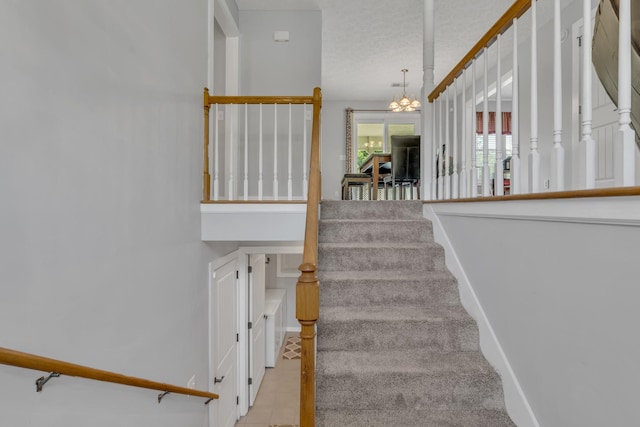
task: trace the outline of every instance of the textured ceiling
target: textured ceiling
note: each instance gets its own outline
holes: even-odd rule
[[[419,95],[422,84],[423,54],[423,0],[236,0],[240,9],[308,9],[322,10],[322,80],[323,98],[329,100],[382,100],[387,101],[401,93],[401,88],[391,86],[395,83],[403,83],[401,69],[407,68],[407,94]],[[512,0],[435,0],[435,81],[436,85],[446,75],[514,1]]]

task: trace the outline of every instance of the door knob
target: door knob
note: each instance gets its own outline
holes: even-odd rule
[[[217,383],[221,383],[223,381],[225,377],[223,376],[219,379],[216,377],[214,377],[214,384]]]

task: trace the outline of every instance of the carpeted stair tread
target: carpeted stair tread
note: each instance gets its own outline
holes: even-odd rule
[[[382,321],[403,322],[420,322],[427,321],[432,322],[455,321],[463,321],[474,322],[473,320],[461,305],[451,306],[440,305],[427,310],[423,307],[407,306],[398,307],[376,306],[366,306],[358,307],[344,306],[324,307],[320,314],[320,322],[344,322],[365,321],[384,322]]]
[[[381,305],[415,305],[429,307],[440,304],[451,305],[460,304],[457,281],[447,270],[431,272],[428,277],[423,274],[416,274],[409,277],[406,273],[398,271],[389,273],[376,271],[364,271],[359,274],[352,272],[321,272],[320,279],[322,290],[320,294],[322,306],[346,306]]]
[[[364,282],[376,280],[381,280],[389,282],[392,286],[396,282],[420,281],[426,284],[435,281],[451,280],[456,281],[455,277],[447,270],[436,271],[432,272],[427,276],[423,273],[413,271],[393,270],[378,270],[356,271],[324,271],[320,270],[318,273],[322,284],[329,281],[343,281],[346,287],[350,282]]]
[[[321,220],[338,218],[343,219],[356,219],[360,218],[375,219],[424,219],[422,201],[348,201],[347,203],[340,201],[323,201],[321,205]]]
[[[316,427],[388,427],[392,426],[413,427],[515,427],[515,425],[503,411],[478,409],[474,410],[464,410],[450,411],[425,409],[413,410],[399,409],[401,410],[316,410]]]
[[[324,242],[318,244],[319,249],[340,249],[344,248],[349,249],[361,249],[384,250],[392,251],[395,249],[426,249],[433,248],[440,249],[442,245],[432,242],[409,242],[411,243],[403,242]]]
[[[319,225],[321,238],[320,243],[329,242],[361,242],[376,243],[409,242],[424,242],[432,240],[432,226],[430,222],[425,219],[420,220],[416,219],[406,220],[378,220],[352,219],[344,220],[333,219],[329,220],[321,220]]]
[[[317,369],[325,375],[339,376],[348,375],[398,375],[409,374],[432,375],[452,374],[458,376],[485,374],[495,375],[493,369],[479,352],[431,352],[420,349],[394,349],[374,352],[362,351],[319,351]]]

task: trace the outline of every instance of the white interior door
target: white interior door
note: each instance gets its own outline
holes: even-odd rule
[[[251,326],[249,330],[249,376],[250,380],[249,385],[250,405],[253,405],[261,383],[264,376],[266,363],[265,356],[266,347],[265,332],[264,306],[265,296],[265,254],[251,254],[249,258],[250,273],[249,274],[249,309]]]
[[[215,420],[214,427],[233,427],[237,419],[237,292],[237,262],[234,260],[218,268],[212,273],[210,298],[211,316],[211,379],[211,390],[219,395],[219,399],[215,400],[211,403],[210,419]]]

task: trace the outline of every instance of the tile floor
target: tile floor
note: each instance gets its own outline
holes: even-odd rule
[[[282,358],[283,344],[275,368],[266,368],[266,372],[255,402],[247,414],[235,424],[239,427],[268,427],[272,425],[291,426],[299,424],[299,403],[300,359],[288,360]],[[290,336],[298,335],[298,333],[287,333],[283,342]]]

